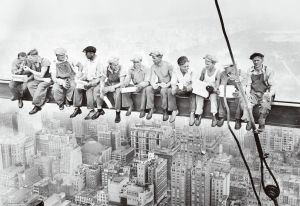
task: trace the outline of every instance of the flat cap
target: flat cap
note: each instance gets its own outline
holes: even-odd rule
[[[216,58],[216,57],[213,56],[209,54],[206,55],[202,58],[205,59],[214,63],[218,62]]]
[[[63,48],[56,48],[54,51],[56,55],[66,55],[67,54],[67,50]]]
[[[256,52],[252,54],[249,58],[252,60],[256,57],[261,57],[262,58],[265,56],[261,53]]]
[[[119,58],[115,57],[111,57],[110,59],[109,57],[108,63],[110,64],[114,63],[115,64],[119,64]]]
[[[89,46],[85,48],[84,47],[83,52],[88,53],[86,52],[91,52],[96,53],[96,48],[92,46]]]
[[[37,49],[33,48],[35,49],[31,49],[27,54],[28,55],[38,55],[38,53]]]
[[[135,56],[130,60],[133,62],[141,62],[142,61],[142,57],[137,55]]]
[[[157,50],[153,51],[151,51],[149,55],[153,57],[154,56],[161,56],[162,57],[163,56],[162,52],[161,52]]]

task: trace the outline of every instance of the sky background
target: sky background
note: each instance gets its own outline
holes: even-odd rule
[[[80,61],[83,57],[82,49],[89,45],[96,46],[104,64],[110,56],[118,56],[122,65],[127,69],[130,65],[129,58],[136,54],[142,55],[144,64],[150,67],[151,59],[147,54],[154,49],[158,49],[164,52],[164,59],[175,65],[178,57],[182,55],[188,56],[193,70],[200,70],[204,64],[202,57],[209,52],[219,58],[220,66],[230,63],[230,59],[222,32],[213,0],[154,0],[150,1],[142,0],[6,0],[1,0],[0,7],[0,78],[10,78],[10,66],[19,51],[28,51],[33,48],[37,48],[42,56],[51,60],[55,57],[53,50],[57,47],[64,47],[68,50],[70,58]],[[300,101],[300,93],[298,92],[300,75],[300,23],[299,18],[300,0],[221,0],[220,5],[238,67],[244,71],[252,65],[248,55],[254,52],[261,52],[265,54],[265,63],[276,71],[278,83],[276,99],[288,101]]]

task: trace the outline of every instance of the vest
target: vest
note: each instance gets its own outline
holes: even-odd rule
[[[118,66],[119,68],[117,72],[113,72],[111,68],[110,70],[110,67],[107,68],[107,85],[109,86],[114,85],[120,83],[120,74],[121,68],[122,67]]]

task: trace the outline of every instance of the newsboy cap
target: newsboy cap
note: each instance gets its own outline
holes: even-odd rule
[[[252,60],[256,57],[261,57],[262,58],[265,56],[261,53],[256,52],[252,54],[249,58]]]
[[[137,55],[135,56],[130,60],[133,62],[141,62],[142,61],[142,57]]]
[[[216,58],[216,57],[213,56],[209,54],[206,55],[202,58],[205,59],[214,63],[218,62]]]
[[[67,54],[67,50],[63,48],[58,48],[54,50],[55,54],[58,55],[66,55]]]
[[[89,46],[85,48],[84,47],[83,52],[88,53],[86,52],[91,52],[96,53],[96,48],[92,46]]]
[[[151,51],[149,55],[153,57],[154,56],[161,56],[162,57],[163,56],[162,52],[161,52],[157,50],[153,51]]]

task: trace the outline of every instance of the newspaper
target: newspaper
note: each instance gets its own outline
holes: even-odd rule
[[[206,89],[206,88],[208,85],[208,84],[200,80],[197,80],[193,81],[192,85],[193,89],[192,93],[194,93],[195,94],[203,97],[206,98],[209,96],[209,92]]]

